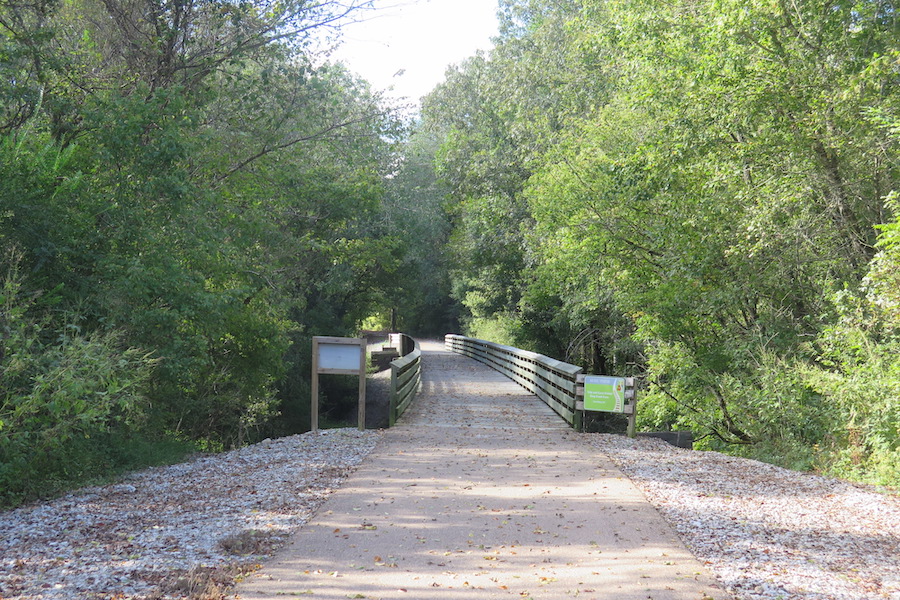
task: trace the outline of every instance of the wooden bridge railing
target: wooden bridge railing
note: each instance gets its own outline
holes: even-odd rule
[[[577,377],[583,372],[581,367],[559,361],[537,353],[473,338],[448,333],[445,337],[445,349],[476,359],[509,377],[537,396],[577,430],[582,428],[582,411],[576,408],[576,396],[578,392]]]
[[[421,380],[421,351],[417,342],[404,334],[391,334],[393,343],[402,352],[411,349],[408,353],[390,362],[391,374],[391,379],[389,413],[389,426],[393,426],[409,406],[414,398],[420,386]],[[396,343],[393,337],[397,336]]]

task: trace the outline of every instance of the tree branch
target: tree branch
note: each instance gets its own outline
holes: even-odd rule
[[[312,134],[298,137],[274,144],[264,144],[260,150],[240,161],[236,164],[229,168],[226,172],[215,178],[215,184],[220,184],[231,176],[240,171],[252,163],[274,152],[285,149],[304,142],[328,138],[330,133],[352,125],[365,122],[370,119],[375,117],[379,113],[373,113],[333,124]]]

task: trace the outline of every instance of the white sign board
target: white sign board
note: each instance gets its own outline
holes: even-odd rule
[[[320,343],[318,345],[318,363],[319,369],[326,370],[338,370],[359,372],[360,368],[360,345],[336,344]]]

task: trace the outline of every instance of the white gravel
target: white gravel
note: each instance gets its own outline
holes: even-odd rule
[[[900,498],[871,487],[789,470],[756,461],[732,457],[720,453],[683,450],[656,439],[591,434],[589,442],[613,460],[622,469],[677,530],[688,547],[739,600],[900,600]]]
[[[137,472],[115,485],[88,488],[52,501],[38,503],[0,514],[0,600],[55,600],[87,598],[114,598],[133,599],[169,597],[159,592],[159,583],[173,575],[201,567],[216,568],[253,558],[229,553],[222,544],[237,534],[251,532],[266,543],[261,551],[266,552],[307,521],[334,488],[372,451],[379,436],[378,432],[337,429],[288,437],[220,454],[201,457],[186,463]]]
[[[176,591],[160,592],[160,582],[196,567],[215,569],[249,559],[224,550],[230,537],[249,531],[259,532],[275,545],[310,518],[328,495],[375,446],[379,433],[342,429],[280,439],[178,465],[141,471],[114,485],[85,489],[62,498],[0,513],[0,600],[125,599],[180,598]],[[689,548],[738,600],[900,600],[900,498],[874,489],[716,453],[681,450],[656,439],[633,439],[592,433],[584,440],[611,458],[635,483],[679,533]],[[270,549],[263,545],[253,560]]]

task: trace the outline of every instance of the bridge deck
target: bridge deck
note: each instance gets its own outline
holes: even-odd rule
[[[377,449],[271,563],[237,587],[238,597],[247,600],[299,597],[334,600],[352,598],[425,600],[451,598],[491,599],[495,598],[657,600],[695,600],[726,597],[632,484],[604,457],[584,443],[550,409],[503,376],[470,359],[446,352],[436,343],[424,343],[424,389],[398,426],[388,431]]]

